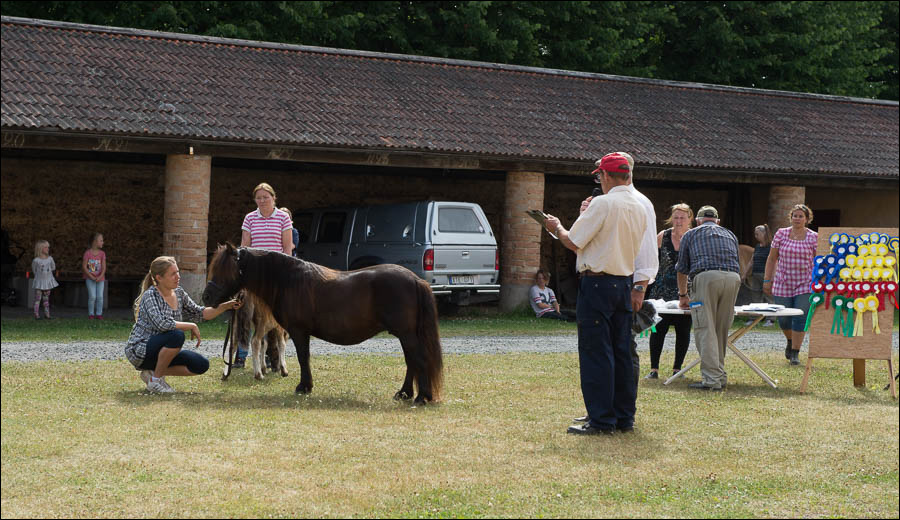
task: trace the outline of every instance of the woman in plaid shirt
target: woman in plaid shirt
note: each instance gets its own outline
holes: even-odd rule
[[[227,301],[214,308],[198,306],[179,285],[180,273],[174,257],[163,256],[155,259],[142,283],[141,293],[135,301],[134,309],[135,323],[125,349],[126,358],[141,372],[140,376],[150,393],[171,393],[175,391],[164,380],[166,375],[183,376],[193,376],[205,373],[209,367],[208,359],[195,352],[182,351],[186,331],[190,331],[191,337],[197,341],[195,347],[200,345],[201,339],[196,322],[213,319],[225,311],[240,307],[241,303],[236,300]]]
[[[787,340],[785,355],[792,365],[799,365],[799,351],[805,336],[806,315],[809,310],[809,299],[811,291],[812,268],[817,247],[818,234],[806,227],[813,219],[813,211],[804,204],[798,204],[792,207],[790,215],[791,226],[779,229],[772,240],[770,252],[766,264],[763,285],[764,292],[773,297],[775,303],[790,308],[796,308],[804,311],[804,315],[778,318],[778,322]]]

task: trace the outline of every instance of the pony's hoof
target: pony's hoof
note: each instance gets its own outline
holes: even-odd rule
[[[394,396],[394,400],[408,400],[412,398],[411,394],[402,390],[397,392]]]
[[[259,373],[256,373],[254,376],[255,379],[257,380],[261,380],[264,378],[263,374]]]
[[[307,394],[311,393],[312,387],[310,386],[306,386],[301,383],[296,387],[295,392],[295,393],[300,394]]]
[[[281,370],[281,372],[280,373],[282,377],[287,377],[289,374],[287,370]]]
[[[414,404],[419,405],[425,405],[432,401],[433,400],[429,397],[420,395],[415,398]]]

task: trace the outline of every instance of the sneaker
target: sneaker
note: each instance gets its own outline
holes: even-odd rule
[[[658,379],[659,377],[658,372],[656,371],[651,371],[643,378],[646,379]]]
[[[168,393],[161,379],[152,380],[147,383],[147,391],[151,393],[156,394]]]
[[[245,366],[245,359],[243,358],[237,358],[232,364],[232,368],[236,369],[237,368],[244,368]]]
[[[798,355],[799,355],[799,350],[791,350],[790,358],[789,358],[791,366],[792,365],[799,365],[800,363]]]
[[[268,354],[266,354],[265,357],[265,365],[267,369],[271,369],[272,368],[272,364],[270,358]]]
[[[785,358],[788,360],[792,359],[791,358],[792,344],[792,340],[787,340],[787,342],[785,350]]]
[[[762,324],[763,327],[771,327],[774,325],[774,321],[771,319],[766,319]]]
[[[149,384],[153,372],[150,370],[142,370],[140,373],[140,377],[142,381],[146,384]]]
[[[90,315],[89,314],[88,319],[91,320],[95,319],[95,316],[94,315]]]
[[[159,379],[165,389],[166,394],[167,393],[173,393],[175,392],[173,388],[169,385],[165,379],[165,377],[163,377]]]
[[[98,315],[94,318],[98,320],[102,320],[105,318],[101,315]]]

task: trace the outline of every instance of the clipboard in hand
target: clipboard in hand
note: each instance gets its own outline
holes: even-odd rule
[[[546,229],[545,223],[547,219],[547,215],[540,210],[527,210],[526,213],[532,218],[539,223],[540,223],[542,228]],[[559,239],[556,235],[548,231],[547,231],[553,239]]]

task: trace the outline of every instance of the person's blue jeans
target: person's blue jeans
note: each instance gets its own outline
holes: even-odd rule
[[[597,428],[606,430],[627,428],[633,426],[636,407],[636,389],[631,348],[632,336],[631,276],[585,276],[581,279],[577,305],[579,361],[582,393],[591,425]]]
[[[147,343],[145,359],[139,368],[143,370],[155,370],[157,364],[160,351],[164,348],[173,348],[178,349],[182,347],[185,341],[185,336],[184,332],[176,329],[163,333],[152,336]],[[205,373],[209,368],[209,361],[197,352],[181,350],[174,358],[168,366],[186,366],[191,373],[199,375]]]
[[[803,311],[803,315],[780,317],[778,319],[779,326],[783,330],[804,331],[809,310],[810,305],[809,300],[811,293],[805,293],[790,297],[785,297],[773,296],[774,303],[789,308],[795,308]]]
[[[96,281],[89,279],[85,279],[86,283],[88,295],[88,312],[90,316],[102,316],[104,304],[104,291],[105,281]]]

